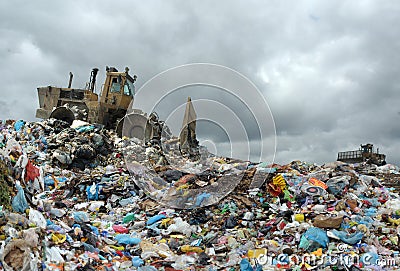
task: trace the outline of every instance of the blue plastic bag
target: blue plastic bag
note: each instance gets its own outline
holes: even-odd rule
[[[100,251],[101,250],[97,248],[90,244],[83,242],[82,243],[82,244],[84,248],[85,251],[88,251],[94,253],[99,253]]]
[[[358,215],[353,217],[352,216],[352,221],[353,221],[359,224],[363,224],[368,226],[369,227],[371,226],[374,221],[371,217],[367,216],[362,216]]]
[[[114,237],[114,239],[119,243],[117,244],[132,245],[136,245],[140,243],[141,241],[141,239],[139,238],[133,237],[132,238],[130,234],[119,234]]]
[[[329,239],[326,232],[320,228],[312,227],[307,230],[302,236],[300,241],[299,248],[303,248],[309,251],[313,251],[319,247],[327,248],[327,247],[329,243]]]
[[[195,206],[201,206],[202,202],[211,196],[211,194],[204,192],[201,194],[200,194],[197,196]]]
[[[82,133],[94,130],[96,128],[92,125],[85,125],[87,126],[82,126],[75,129],[76,130],[80,133]]]
[[[377,209],[373,207],[371,207],[369,208],[364,210],[364,214],[367,216],[371,217],[375,217],[377,214]]]
[[[89,226],[94,234],[97,236],[99,235],[99,231],[97,227],[90,225]]]
[[[361,259],[360,259],[362,263],[366,266],[370,266],[377,265],[379,262],[379,255],[373,252],[368,252],[364,254],[362,254]]]
[[[26,199],[25,196],[23,188],[18,184],[16,184],[17,190],[18,190],[17,194],[13,199],[12,204],[12,208],[15,212],[24,213],[26,209],[30,208],[29,207]]]
[[[84,223],[90,221],[88,214],[84,212],[80,211],[78,212],[73,213],[73,217],[76,222],[79,223]]]
[[[25,124],[26,123],[22,120],[17,120],[19,121],[15,122],[14,127],[15,131],[20,132],[18,131],[22,131],[21,130]]]
[[[249,261],[247,260],[249,259],[245,259],[245,258],[241,260],[240,265],[240,271],[254,271]]]
[[[160,220],[164,219],[165,217],[166,219],[166,216],[162,214],[160,214],[149,218],[146,224],[148,226],[153,224]]]
[[[153,266],[140,266],[142,267],[138,267],[138,271],[159,271]]]
[[[99,185],[98,185],[94,183],[90,186],[89,185],[86,189],[88,202],[89,201],[94,200],[98,200],[99,198]]]
[[[138,256],[134,256],[132,259],[132,263],[134,267],[139,267],[143,265],[144,263],[144,261]]]
[[[361,241],[364,235],[362,232],[355,232],[351,234],[346,234],[348,233],[344,231],[332,230],[332,233],[345,243],[348,244],[353,245]]]

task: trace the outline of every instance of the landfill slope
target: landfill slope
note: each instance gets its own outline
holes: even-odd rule
[[[398,193],[399,167],[392,165],[379,166],[364,164],[348,164],[337,162],[319,165],[296,161],[286,165],[254,163],[206,154],[198,161],[192,161],[181,156],[177,147],[172,145],[165,149],[152,145],[145,145],[134,139],[120,138],[112,131],[104,129],[101,125],[81,123],[70,125],[61,121],[51,120],[30,123],[12,120],[0,122],[0,270],[243,270],[399,270],[400,199]]]

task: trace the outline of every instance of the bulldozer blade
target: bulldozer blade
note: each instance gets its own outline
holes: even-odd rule
[[[124,136],[130,138],[137,138],[141,140],[144,140],[147,121],[147,119],[144,115],[136,113],[131,113],[129,114],[128,114],[117,123],[116,131],[117,133],[120,137]]]
[[[69,109],[65,107],[58,107],[50,114],[50,118],[52,118],[64,121],[70,124],[71,125],[75,119],[75,116],[73,112]]]

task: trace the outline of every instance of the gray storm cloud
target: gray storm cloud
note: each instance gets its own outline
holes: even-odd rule
[[[372,142],[387,155],[388,162],[400,164],[400,79],[400,29],[400,3],[396,1],[204,1],[112,1],[30,1],[6,0],[0,2],[0,71],[2,82],[0,102],[1,118],[35,120],[34,115],[37,104],[36,87],[51,85],[67,87],[69,71],[74,73],[73,87],[84,87],[89,78],[91,68],[99,67],[101,71],[96,88],[100,90],[106,64],[122,69],[126,66],[131,67],[131,73],[138,74],[137,89],[157,73],[179,65],[196,62],[216,63],[234,69],[249,78],[261,91],[268,102],[275,120],[277,136],[276,162],[284,163],[297,159],[320,163],[335,160],[337,151],[356,149],[361,143]],[[208,97],[223,100],[246,122],[251,139],[258,140],[254,134],[257,129],[249,114],[238,104],[211,92]],[[224,140],[224,135],[212,132],[212,126],[204,126],[205,136],[218,143]],[[184,92],[174,98],[186,100]]]

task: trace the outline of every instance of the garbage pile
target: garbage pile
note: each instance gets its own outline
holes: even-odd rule
[[[399,168],[393,165],[378,166],[363,164],[330,163],[321,166],[298,161],[285,165],[254,163],[205,154],[197,162],[181,157],[175,145],[162,148],[152,145],[143,146],[138,140],[117,137],[115,133],[99,126],[76,121],[71,126],[59,120],[49,120],[41,122],[7,121],[0,124],[0,270],[170,270],[354,270],[399,270],[400,198],[395,188],[387,187],[400,175]]]

